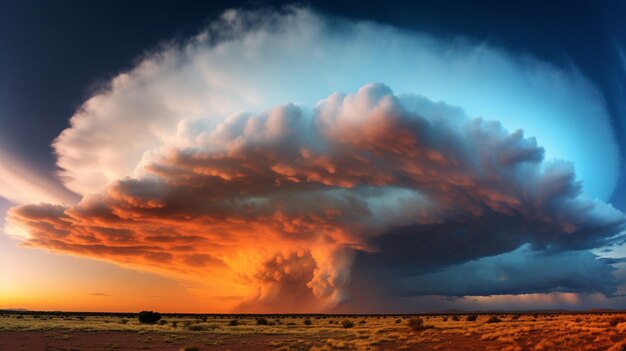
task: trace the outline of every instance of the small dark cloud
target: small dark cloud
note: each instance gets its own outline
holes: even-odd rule
[[[109,294],[104,293],[100,293],[96,292],[97,293],[91,293],[87,294],[90,296],[105,297],[109,297],[114,296]]]

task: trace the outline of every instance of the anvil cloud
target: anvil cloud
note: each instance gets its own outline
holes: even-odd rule
[[[287,9],[286,13],[264,17],[256,13],[229,11],[209,31],[182,45],[171,43],[143,60],[136,68],[113,79],[109,88],[86,101],[54,144],[65,185],[83,196],[75,205],[35,204],[14,207],[7,216],[7,228],[28,246],[99,259],[201,283],[212,296],[241,295],[240,310],[305,311],[323,310],[349,301],[360,292],[352,288],[355,278],[372,288],[384,286],[390,295],[479,295],[556,292],[599,292],[611,297],[620,282],[613,277],[615,260],[599,260],[587,250],[611,245],[624,231],[625,215],[600,200],[610,192],[618,159],[601,101],[583,78],[525,58],[525,66],[494,49],[462,43],[448,48],[433,40],[369,23],[333,21],[304,9]],[[559,147],[575,144],[569,140],[546,138],[555,147],[545,149],[520,129],[506,129],[516,123],[545,136],[565,135],[597,141],[604,158],[577,155],[574,163],[545,158],[570,154]],[[586,122],[597,128],[555,130],[555,126],[536,128],[546,113]],[[578,269],[563,269],[556,275],[532,269],[528,262],[579,263]],[[603,162],[607,167],[608,186],[592,176],[577,180],[574,168],[583,165],[583,173]],[[428,66],[446,80],[460,77],[448,95],[442,93]],[[477,92],[468,90],[474,69],[484,74]],[[501,72],[509,75],[510,95],[502,95]],[[479,105],[459,96],[461,90],[481,101]],[[370,53],[353,66],[344,61]],[[343,35],[329,36],[330,27]],[[560,104],[574,97],[573,106]],[[576,274],[595,277],[581,281]],[[511,102],[509,110],[495,108]],[[361,74],[369,64],[372,74]],[[335,65],[344,70],[326,70]],[[487,275],[466,274],[479,271]]]
[[[54,143],[62,178],[69,189],[80,194],[88,194],[117,179],[132,175],[143,154],[175,137],[176,127],[182,118],[209,118],[218,120],[237,111],[255,112],[288,102],[309,106],[335,92],[352,92],[371,82],[382,82],[400,93],[414,93],[463,107],[469,115],[495,119],[511,130],[521,129],[540,140],[549,159],[557,158],[575,162],[577,173],[584,182],[583,190],[591,196],[606,200],[614,188],[618,176],[619,154],[602,94],[573,67],[558,68],[521,53],[511,53],[467,40],[440,41],[427,36],[369,22],[352,22],[338,18],[329,18],[303,8],[287,8],[282,12],[262,12],[228,11],[206,31],[184,43],[170,42],[141,61],[133,70],[119,75],[110,82],[109,88],[87,100],[71,119],[71,128],[66,129]]]
[[[336,93],[319,102],[311,112],[290,103],[256,114],[237,112],[214,124],[209,120],[183,120],[178,124],[176,138],[144,155],[135,177],[114,181],[102,191],[86,196],[76,206],[28,205],[11,210],[8,221],[14,226],[22,226],[29,235],[26,244],[60,252],[83,255],[151,269],[170,275],[216,276],[250,287],[257,302],[271,304],[288,301],[283,295],[297,293],[309,299],[316,310],[348,301],[351,272],[356,251],[371,255],[380,267],[393,268],[393,253],[384,241],[403,238],[403,245],[409,244],[414,260],[429,258],[423,253],[443,245],[450,248],[445,256],[431,258],[411,273],[418,274],[423,266],[436,268],[508,252],[528,243],[537,249],[562,251],[588,249],[609,244],[624,226],[624,216],[604,203],[583,199],[570,163],[543,162],[543,150],[533,138],[524,138],[520,130],[509,134],[499,123],[466,117],[462,110],[413,95],[399,97],[383,84],[370,84],[349,95]]]

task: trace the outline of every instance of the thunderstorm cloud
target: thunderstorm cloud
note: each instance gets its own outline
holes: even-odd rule
[[[569,75],[526,58],[531,68],[515,70],[517,64],[490,48],[444,47],[434,40],[370,23],[332,21],[305,9],[285,9],[286,12],[261,20],[260,14],[229,11],[206,32],[184,44],[169,43],[161,51],[147,56],[134,70],[115,77],[107,89],[87,100],[54,143],[62,180],[83,198],[74,205],[28,204],[10,209],[6,229],[23,238],[24,245],[65,253],[93,257],[182,279],[201,280],[215,296],[229,296],[229,289],[244,292],[240,310],[258,310],[271,305],[274,311],[320,310],[348,302],[358,294],[354,280],[395,296],[443,295],[451,296],[594,291],[612,297],[619,283],[613,275],[616,260],[598,258],[588,250],[609,246],[621,237],[626,217],[601,199],[609,192],[591,175],[583,183],[574,170],[581,164],[584,172],[598,162],[606,162],[609,182],[613,182],[616,154],[600,101],[585,98],[591,89],[575,72]],[[520,102],[511,105],[511,110],[481,110],[479,105],[467,107],[464,99],[437,93],[437,81],[425,69],[438,57],[448,63],[451,74],[459,73],[459,55],[470,55],[484,76],[477,88],[485,105],[501,106],[516,97]],[[558,160],[545,155],[563,156],[529,135],[529,129],[538,133],[564,133],[578,139],[604,140],[598,147],[607,158],[600,159],[578,154],[574,163]],[[550,113],[569,113],[572,120],[588,118],[597,128],[538,131],[544,113],[523,119],[552,103],[524,91],[527,85],[554,102],[547,109]],[[512,96],[503,97],[498,74],[504,72],[519,78],[519,86],[510,86]],[[556,110],[564,98],[580,97],[582,113],[574,112],[578,105]],[[352,65],[343,61],[369,51],[366,61]],[[551,69],[553,81],[536,80],[537,72]],[[467,89],[471,76],[459,77],[458,89]],[[333,25],[344,37],[328,36]],[[401,50],[416,49],[420,53],[402,56]],[[551,272],[540,269],[542,266],[562,267]],[[567,83],[557,96],[551,90]],[[370,64],[372,75],[360,74]],[[497,63],[484,69],[485,60]]]

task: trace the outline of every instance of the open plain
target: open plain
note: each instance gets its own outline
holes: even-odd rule
[[[19,312],[0,314],[0,350],[23,351],[47,350],[54,351],[98,350],[112,351],[117,350],[250,350],[303,351],[342,350],[565,350],[626,350],[626,313],[564,313],[464,314],[359,316],[317,315],[181,315],[165,314],[156,324],[141,324],[134,314],[38,313]]]

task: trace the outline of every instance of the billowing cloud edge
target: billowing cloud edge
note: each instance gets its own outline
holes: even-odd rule
[[[384,84],[368,84],[351,94],[335,93],[318,102],[313,109],[293,104],[279,105],[255,114],[237,112],[217,121],[213,118],[187,118],[177,124],[175,137],[145,153],[133,177],[118,179],[97,192],[85,196],[77,205],[26,205],[10,209],[7,220],[8,228],[15,228],[26,237],[23,244],[58,252],[93,257],[132,267],[139,267],[174,277],[220,282],[207,287],[215,295],[226,296],[225,289],[249,296],[239,307],[252,310],[257,306],[272,306],[275,310],[301,308],[320,311],[351,300],[351,271],[372,266],[406,284],[406,277],[524,248],[524,254],[539,255],[528,250],[564,253],[565,258],[578,255],[571,253],[607,245],[624,230],[624,215],[607,204],[583,197],[571,163],[544,161],[544,151],[533,138],[525,138],[520,130],[510,133],[497,122],[468,117],[462,109],[414,95],[397,96]],[[430,279],[426,293],[441,293],[435,284],[441,279]],[[572,285],[558,291],[585,291],[596,287]],[[539,273],[537,279],[548,283],[541,290],[554,291],[549,279]],[[610,294],[612,282],[602,281],[608,287],[600,292]],[[610,261],[598,268],[606,273]]]

